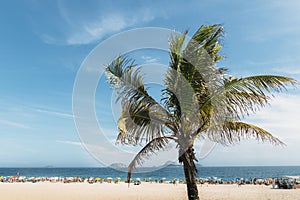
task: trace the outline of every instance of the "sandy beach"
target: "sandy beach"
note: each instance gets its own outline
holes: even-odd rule
[[[1,199],[6,200],[50,200],[54,199],[59,200],[87,200],[110,199],[115,200],[120,199],[129,200],[153,200],[157,199],[172,200],[186,200],[186,186],[183,184],[176,185],[169,184],[147,183],[143,183],[137,186],[132,184],[129,188],[127,184],[123,183],[117,184],[110,184],[106,183],[100,184],[70,183],[72,184],[54,183],[12,183],[0,183],[0,189]],[[199,186],[199,191],[201,199],[210,200],[237,200],[244,199],[255,200],[259,199],[266,200],[274,200],[291,199],[295,200],[300,199],[300,189],[285,190],[281,189],[272,189],[271,186],[253,185],[244,185],[240,187],[234,184],[235,185],[207,185]]]

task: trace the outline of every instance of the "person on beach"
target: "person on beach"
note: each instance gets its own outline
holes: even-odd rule
[[[275,178],[273,178],[272,181],[272,188],[275,189]]]
[[[241,179],[240,181],[239,179],[237,182],[238,187],[241,187],[242,183]]]

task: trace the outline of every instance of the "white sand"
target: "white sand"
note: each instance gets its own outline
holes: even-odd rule
[[[158,199],[169,200],[183,200],[187,199],[186,194],[186,186],[182,184],[175,186],[171,184],[142,183],[142,184],[138,186],[132,185],[128,188],[126,183],[114,184],[105,183],[101,184],[73,183],[69,184],[57,183],[6,183],[0,183],[0,199],[7,200],[86,200],[107,199],[111,199],[115,200],[119,199],[126,200],[154,200]],[[300,200],[300,189],[286,190],[273,189],[269,186],[244,185],[240,187],[236,185],[208,185],[199,186],[200,198],[204,200],[239,200],[243,199],[256,200],[280,200],[287,199]]]
[[[200,196],[202,199],[213,200],[244,200],[242,199],[251,200],[300,200],[300,189],[291,189],[287,190],[283,189],[272,189],[272,186],[256,185],[242,185],[240,188],[236,185],[209,185],[208,187],[204,186],[199,188]]]

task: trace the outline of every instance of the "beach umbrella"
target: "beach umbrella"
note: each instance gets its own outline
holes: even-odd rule
[[[106,179],[108,183],[111,183],[112,182],[112,178],[111,177],[107,177],[107,179]]]

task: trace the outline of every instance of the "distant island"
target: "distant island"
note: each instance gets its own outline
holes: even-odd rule
[[[44,166],[44,168],[56,168],[52,165],[46,165],[48,166]]]
[[[160,167],[158,168],[167,167],[177,167],[182,165],[177,162],[173,161],[167,161],[166,163],[160,166],[144,167],[136,167],[139,168],[155,168]],[[127,169],[128,167],[129,166],[123,163],[113,163],[108,166],[108,167],[116,169]],[[197,167],[202,167],[202,165],[201,164],[197,164],[196,163]]]
[[[177,166],[182,166],[177,162],[172,161],[168,161],[162,166],[164,167]]]
[[[109,165],[110,168],[123,169],[128,167],[126,164],[122,163],[111,163],[113,164]]]

